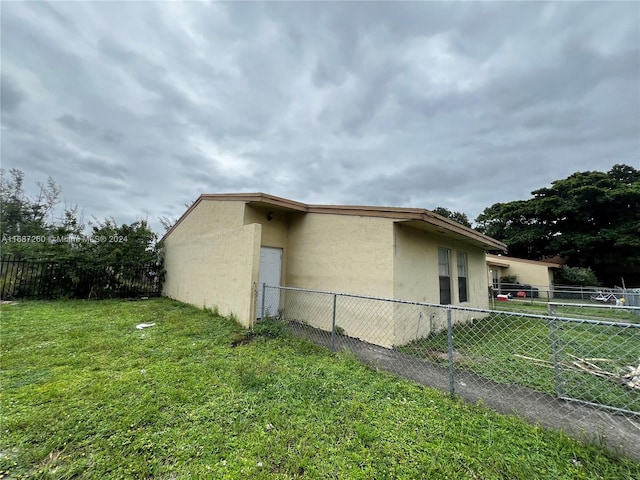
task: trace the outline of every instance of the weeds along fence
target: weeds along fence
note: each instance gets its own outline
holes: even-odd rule
[[[570,314],[578,307],[575,303],[550,303],[548,316],[394,300],[355,295],[264,285],[261,307],[265,317],[275,317],[286,323],[293,333],[338,351],[346,348],[369,363],[436,387],[447,389],[452,395],[472,384],[478,391],[513,395],[550,396],[612,411],[635,418],[640,416],[640,319],[637,308],[629,307],[602,306],[594,320],[593,314],[581,317]],[[618,319],[608,319],[613,311]]]
[[[153,297],[160,295],[162,271],[160,267],[154,264],[144,265],[123,264],[115,265],[97,265],[88,263],[43,261],[1,257],[0,262],[0,300],[25,299],[90,298],[98,299],[113,298]]]

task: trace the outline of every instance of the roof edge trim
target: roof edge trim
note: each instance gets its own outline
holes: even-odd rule
[[[496,249],[506,251],[506,245],[473,229],[460,224],[454,221],[423,208],[346,205],[331,205],[307,204],[260,192],[253,193],[239,193],[201,194],[196,200],[168,231],[163,235],[162,239],[166,238],[200,202],[207,200],[218,201],[258,202],[306,213],[310,213],[381,217],[399,220],[417,220],[443,228],[453,233],[473,239]]]

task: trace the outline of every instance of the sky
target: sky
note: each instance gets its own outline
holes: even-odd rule
[[[640,2],[297,2],[5,2],[0,3],[1,49],[1,164],[5,171],[14,168],[24,171],[27,194],[36,195],[38,183],[50,176],[62,187],[61,208],[78,206],[85,219],[110,217],[123,224],[146,218],[157,232],[163,232],[159,217],[178,218],[201,193],[263,192],[306,203],[372,205],[449,209],[465,213],[472,220],[491,204],[529,198],[532,191],[578,171],[607,170],[620,162],[640,169]]]

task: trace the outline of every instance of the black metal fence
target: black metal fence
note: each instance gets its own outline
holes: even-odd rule
[[[151,297],[159,296],[161,292],[162,274],[161,266],[154,264],[141,265],[137,264],[102,265],[73,261],[52,261],[17,259],[10,257],[1,257],[0,262],[0,300],[27,299],[83,298],[88,299]]]

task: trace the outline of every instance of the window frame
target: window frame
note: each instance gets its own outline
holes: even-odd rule
[[[458,301],[461,303],[469,302],[469,284],[468,279],[469,275],[468,260],[468,253],[465,251],[456,251],[456,264],[458,287]]]
[[[448,305],[452,304],[451,266],[451,249],[444,247],[438,247],[438,265],[439,287],[439,300],[441,305]],[[445,253],[446,258],[441,258],[441,253]],[[442,263],[444,259],[446,262]]]

